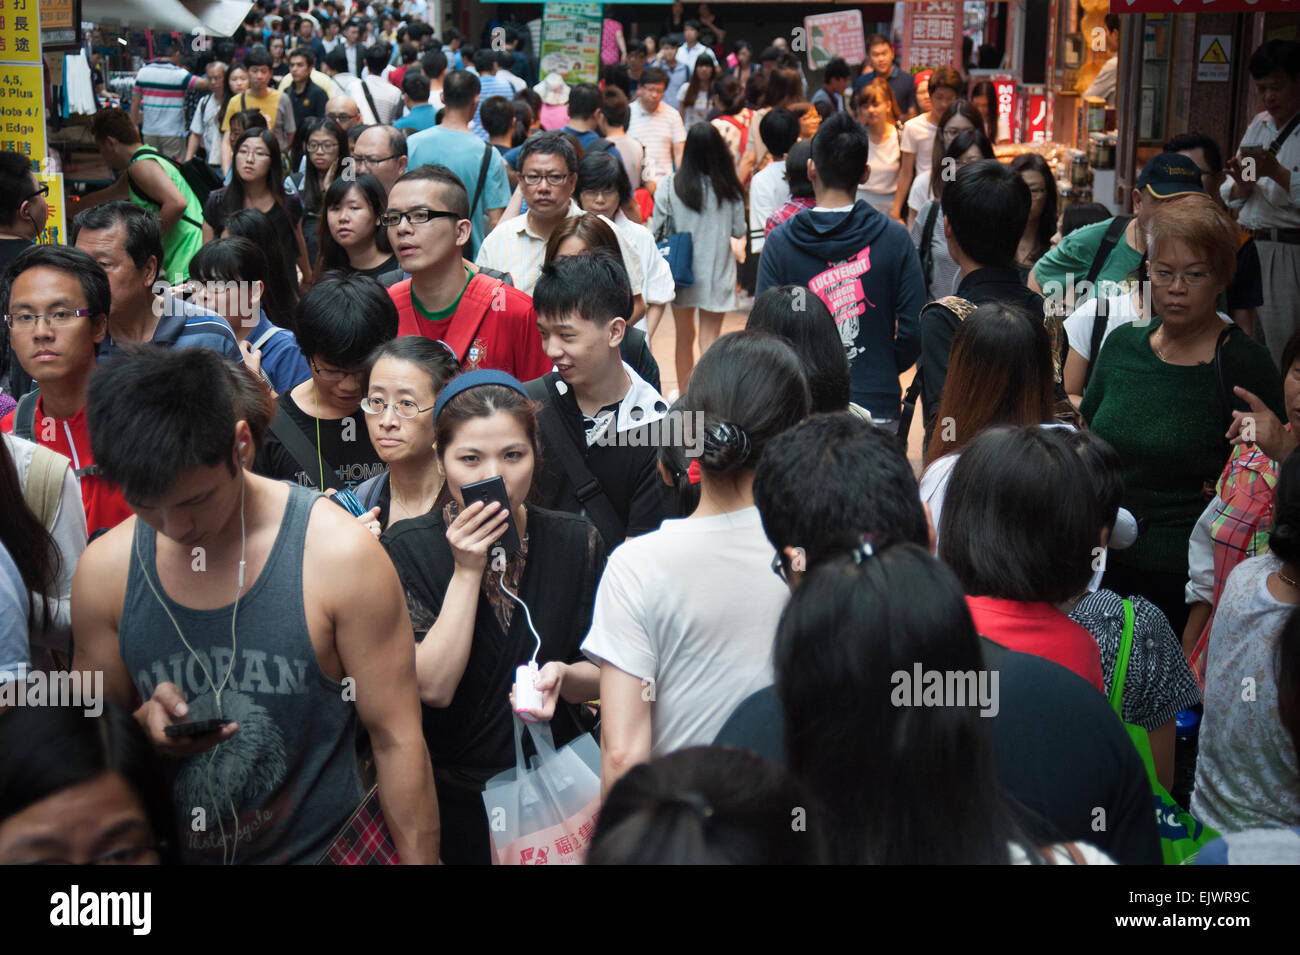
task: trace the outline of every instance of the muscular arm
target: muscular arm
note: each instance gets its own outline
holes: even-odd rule
[[[129,191],[125,174],[123,174],[111,185],[105,188],[86,195],[79,200],[75,211],[80,211],[113,200],[125,200],[129,198]]]
[[[357,714],[370,736],[376,762],[380,803],[398,854],[403,864],[433,864],[438,858],[439,820],[431,763],[423,736],[419,700],[416,683],[414,641],[401,585],[394,567],[379,543],[361,526],[343,512],[326,505],[313,508],[308,557],[317,580],[329,580],[329,615],[333,623],[334,643],[344,675],[354,680]]]
[[[650,759],[652,739],[651,704],[642,681],[606,662],[600,668],[600,690],[602,717],[601,740],[602,769],[601,780],[602,800],[606,797],[614,784],[632,767]]]
[[[118,627],[125,590],[126,565],[130,558],[129,537],[123,540],[123,527],[134,531],[134,519],[130,519],[111,532],[90,544],[80,558],[72,583],[71,597],[73,630],[76,635],[73,662],[73,670],[103,672],[105,698],[128,708],[134,703],[136,692],[118,649]]]
[[[136,162],[130,172],[140,190],[155,201],[161,203],[159,214],[161,221],[161,230],[164,236],[178,223],[187,210],[188,205],[185,198],[157,161]]]

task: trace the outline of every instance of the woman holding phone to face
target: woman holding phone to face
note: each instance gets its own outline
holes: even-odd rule
[[[444,486],[431,512],[395,525],[381,538],[403,582],[416,640],[416,661],[426,740],[435,769],[442,831],[441,855],[448,864],[488,864],[492,859],[490,834],[482,796],[485,781],[515,764],[511,694],[516,668],[535,658],[540,670],[536,685],[544,701],[536,716],[549,721],[557,746],[581,734],[579,704],[599,696],[599,672],[579,651],[590,624],[596,586],[606,558],[595,527],[585,517],[548,511],[529,504],[540,447],[536,407],[519,382],[501,371],[477,370],[458,376],[444,387],[433,408],[435,455]],[[510,507],[503,511],[497,502],[464,504],[463,486],[499,476],[503,480]],[[522,545],[516,554],[492,553],[512,523]],[[528,615],[510,594],[526,603]]]

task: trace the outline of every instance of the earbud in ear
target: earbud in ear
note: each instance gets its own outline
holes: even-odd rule
[[[238,451],[243,451],[247,446],[247,442],[241,441],[238,446]]]

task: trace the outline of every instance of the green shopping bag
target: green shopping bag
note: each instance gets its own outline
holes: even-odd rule
[[[1176,802],[1157,778],[1147,730],[1135,724],[1123,723],[1143,761],[1153,793],[1154,807],[1165,865],[1191,864],[1202,846],[1219,836],[1218,832],[1200,823]],[[1111,706],[1122,721],[1122,695],[1133,641],[1134,613],[1132,601],[1123,599],[1124,625],[1121,645],[1118,652],[1110,696]]]

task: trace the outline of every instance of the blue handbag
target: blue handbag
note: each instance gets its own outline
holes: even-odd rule
[[[657,247],[660,254],[666,261],[671,271],[676,287],[689,287],[694,285],[693,262],[693,245],[691,233],[674,232],[672,226],[671,199],[671,184],[665,183],[667,188],[662,190],[665,199],[669,199],[669,208],[661,232],[666,233],[666,237],[657,241]]]

